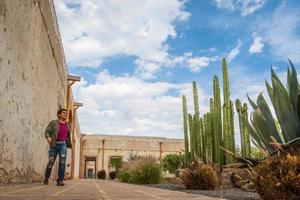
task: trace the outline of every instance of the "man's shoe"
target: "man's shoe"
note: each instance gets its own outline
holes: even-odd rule
[[[49,179],[45,178],[43,181],[43,183],[44,185],[48,185],[49,183]]]
[[[57,181],[57,186],[64,186],[65,185],[63,181],[62,180],[58,180],[60,181]]]

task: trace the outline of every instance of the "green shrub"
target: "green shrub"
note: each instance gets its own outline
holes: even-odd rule
[[[212,166],[198,162],[194,162],[190,164],[188,168],[184,169],[180,175],[180,178],[182,182],[186,187],[188,189],[200,189],[209,190],[214,189],[218,187],[220,183],[220,179],[217,174],[215,169]]]
[[[121,171],[118,175],[119,180],[122,182],[127,182],[125,183],[129,182],[129,180],[131,176],[129,172],[125,171]]]
[[[101,170],[97,172],[97,175],[98,179],[105,179],[106,177],[106,171],[105,170]]]
[[[167,154],[163,159],[163,170],[171,173],[176,175],[177,177],[179,174],[179,170],[184,164],[184,155],[174,154]]]
[[[125,182],[137,184],[157,184],[161,182],[162,178],[161,168],[160,166],[153,157],[142,157],[141,158],[124,163],[123,167],[122,167],[118,176],[118,177],[121,182]]]
[[[111,156],[109,163],[112,168],[114,168],[116,173],[118,173],[120,168],[122,167],[123,160],[122,162],[123,157],[121,156]]]
[[[157,184],[161,182],[162,176],[161,169],[159,164],[155,162],[147,162],[149,163],[145,163],[140,166],[135,170],[133,171],[131,175],[131,179],[129,181],[130,183],[139,184]]]

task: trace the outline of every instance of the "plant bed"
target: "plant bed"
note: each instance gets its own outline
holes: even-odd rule
[[[242,200],[240,199],[247,200],[258,200],[259,198],[258,194],[254,192],[248,192],[238,188],[228,189],[205,190],[200,190],[186,189],[184,185],[176,184],[171,184],[164,183],[160,184],[154,184],[146,185],[144,186],[152,187],[169,190],[184,192],[191,194],[197,194],[211,197],[222,198],[233,200]]]

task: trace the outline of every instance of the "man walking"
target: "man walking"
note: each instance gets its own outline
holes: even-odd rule
[[[59,166],[58,173],[57,186],[63,186],[64,184],[65,165],[67,153],[67,148],[72,148],[71,145],[70,138],[71,126],[70,124],[66,122],[67,114],[67,110],[65,109],[60,109],[57,113],[58,120],[54,120],[50,121],[45,131],[45,137],[50,146],[49,149],[49,161],[46,168],[45,177],[43,182],[45,185],[49,184],[49,178],[51,174],[52,168],[57,156],[58,153],[59,156]]]

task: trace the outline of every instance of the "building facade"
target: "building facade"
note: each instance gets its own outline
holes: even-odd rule
[[[40,181],[43,179],[46,165],[48,161],[48,150],[49,146],[45,139],[44,134],[45,129],[49,121],[57,118],[56,113],[59,108],[68,108],[69,112],[69,121],[77,120],[73,104],[73,99],[71,89],[69,86],[69,79],[55,12],[52,0],[28,0],[24,1],[14,0],[1,0],[0,3],[0,184]],[[69,150],[66,170],[68,176],[78,177],[79,171],[78,167],[79,161],[80,130],[79,126],[74,126],[72,136],[74,147],[73,151]],[[57,166],[53,169],[54,180],[56,174]],[[78,153],[77,157],[74,153]]]
[[[110,159],[113,157],[120,157],[124,160],[127,160],[129,156],[135,155],[142,156],[153,156],[159,160],[162,160],[165,155],[170,154],[178,154],[184,151],[184,143],[182,139],[170,139],[162,137],[149,137],[129,136],[107,135],[83,135],[81,139],[80,171],[79,176],[81,178],[94,178],[96,174],[99,170],[104,170],[108,173],[113,170],[110,164]]]

